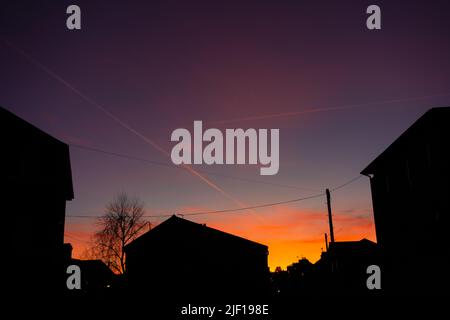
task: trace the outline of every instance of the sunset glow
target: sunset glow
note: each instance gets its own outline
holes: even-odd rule
[[[324,234],[329,232],[326,200],[323,196],[296,201],[330,191],[336,241],[369,239],[376,242],[369,178],[359,173],[429,108],[450,105],[450,52],[445,4],[430,5],[426,2],[403,5],[390,0],[384,3],[386,30],[369,31],[366,27],[364,6],[342,1],[222,1],[138,1],[131,5],[125,1],[80,1],[84,21],[82,30],[66,30],[64,1],[45,5],[33,0],[27,6],[13,0],[1,10],[6,22],[1,28],[0,59],[1,106],[69,146],[74,199],[66,203],[65,241],[72,244],[74,257],[82,257],[97,227],[96,218],[103,215],[107,204],[121,191],[143,201],[148,221],[154,226],[173,214],[267,245],[271,270],[278,266],[283,268],[303,257],[315,262],[325,247]],[[176,144],[170,135],[179,128],[194,130],[195,121],[201,122],[203,131],[214,128],[223,133],[228,129],[276,130],[279,149],[272,175],[261,175],[262,162],[174,165],[170,152]],[[213,213],[191,216],[187,214],[204,211]]]
[[[210,227],[246,238],[269,246],[269,266],[272,271],[278,266],[284,268],[301,258],[306,258],[313,262],[317,261],[320,257],[321,251],[325,250],[324,233],[328,232],[327,217],[326,212],[303,211],[289,206],[282,206],[274,208],[259,210],[248,215],[233,214],[233,219],[224,219],[220,221],[208,223]],[[375,232],[372,218],[351,214],[344,214],[335,216],[336,240],[341,241],[355,241],[364,238],[375,241]],[[66,242],[70,242],[73,246],[73,255],[82,258],[91,238],[92,230],[86,229],[84,224],[69,224],[66,228],[72,231],[66,234]],[[193,221],[201,223],[206,219],[196,217]],[[198,211],[198,208],[191,208],[184,211]]]

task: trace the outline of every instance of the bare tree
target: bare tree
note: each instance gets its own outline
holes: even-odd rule
[[[130,199],[127,194],[123,193],[118,195],[115,199],[106,206],[106,212],[99,220],[100,230],[95,233],[93,240],[94,244],[90,250],[89,256],[100,259],[115,272],[122,274],[126,271],[124,247],[139,236],[145,229],[146,223],[143,218],[145,212],[143,203],[137,199]]]

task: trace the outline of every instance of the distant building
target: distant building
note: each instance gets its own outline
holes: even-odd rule
[[[114,291],[111,290],[117,289],[117,284],[119,277],[113,273],[109,267],[101,260],[96,259],[94,260],[84,260],[72,258],[72,245],[69,243],[64,243],[65,260],[64,264],[65,268],[70,265],[75,265],[80,268],[81,276],[81,290],[66,290],[65,295],[69,297],[77,296],[100,297],[106,297]]]
[[[340,296],[344,295],[353,296],[370,296],[378,294],[368,289],[366,284],[368,276],[367,271],[368,265],[380,265],[380,259],[379,250],[377,244],[367,239],[356,241],[334,242],[329,244],[327,251],[321,253],[321,257],[317,262],[313,264],[304,258],[288,266],[286,271],[278,270],[272,273],[271,277],[272,283],[272,288],[276,297],[281,300],[302,297],[335,296]]]
[[[127,276],[130,285],[135,291],[159,297],[168,297],[173,300],[187,298],[191,301],[196,297],[206,299],[214,299],[223,296],[233,299],[240,297],[253,297],[267,293],[269,283],[268,254],[268,247],[264,245],[199,224],[177,217],[175,215],[146,233],[125,247],[126,255]]]
[[[73,296],[102,297],[106,297],[112,293],[114,289],[117,289],[117,281],[120,277],[114,274],[108,266],[101,260],[96,259],[94,260],[89,260],[71,259],[68,265],[75,265],[80,268],[81,290],[66,290],[65,294],[69,297]]]
[[[351,295],[360,294],[370,294],[366,284],[368,276],[367,271],[368,266],[373,265],[380,265],[380,261],[379,250],[377,244],[367,239],[363,239],[358,241],[347,241],[330,243],[327,251],[322,253],[321,257],[315,264],[315,274],[318,287],[321,288],[320,294],[325,295],[347,294]]]
[[[450,107],[430,109],[360,173],[370,177],[377,241],[384,253],[385,288],[391,292],[432,294],[444,291],[448,283],[448,264],[450,260],[450,252],[448,244],[450,207]]]
[[[313,267],[313,265],[309,260],[305,258],[301,258],[298,262],[292,263],[291,265],[287,266],[287,272],[295,277],[301,278],[310,273]]]
[[[310,261],[305,258],[301,258],[298,262],[295,262],[288,266],[284,272],[279,266],[271,275],[272,289],[273,293],[276,297],[291,298],[301,296],[308,296],[312,294],[311,292],[315,285],[313,276],[314,270],[314,266]]]
[[[0,183],[1,209],[4,225],[11,237],[9,242],[12,246],[8,258],[9,264],[12,268],[15,276],[16,288],[25,293],[27,289],[36,288],[53,288],[61,283],[63,275],[61,267],[64,256],[64,229],[66,201],[74,199],[73,193],[69,149],[68,145],[54,138],[6,110],[0,107],[1,156],[0,161],[1,178]]]

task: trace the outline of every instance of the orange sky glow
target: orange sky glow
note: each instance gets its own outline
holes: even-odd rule
[[[269,246],[269,266],[272,271],[278,266],[284,268],[304,257],[315,263],[320,257],[321,251],[325,248],[324,233],[329,231],[326,212],[306,211],[290,206],[284,205],[250,212],[246,214],[232,214],[232,217],[223,215],[212,218],[204,216],[186,217],[188,219],[201,223],[205,222],[208,226],[264,244]],[[374,223],[371,215],[363,214],[338,212],[333,214],[336,241],[350,241],[365,238],[376,242]],[[89,246],[91,236],[95,230],[95,224],[75,223],[67,220],[65,242],[70,242],[73,247],[73,256],[77,258],[84,258],[83,253]]]

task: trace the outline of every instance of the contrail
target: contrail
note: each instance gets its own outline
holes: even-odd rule
[[[168,152],[158,144],[136,130],[109,111],[101,105],[83,93],[57,74],[35,59],[24,51],[19,48],[8,41],[3,39],[6,44],[28,60],[31,63],[36,67],[42,70],[72,91],[91,105],[100,110],[110,118],[121,126],[134,134],[163,154],[170,157],[170,153]],[[246,205],[229,194],[213,182],[188,165],[181,166],[212,188],[217,191],[236,204],[241,207],[245,207]]]
[[[259,120],[267,119],[300,115],[305,114],[322,112],[342,110],[361,108],[369,108],[377,105],[384,104],[396,103],[401,102],[408,102],[426,99],[440,97],[450,96],[450,93],[443,93],[441,94],[430,95],[417,97],[407,98],[402,98],[389,100],[385,100],[360,104],[341,106],[333,107],[317,108],[313,108],[304,110],[288,112],[270,114],[237,118],[224,120],[210,121],[209,120],[208,124],[221,124],[244,121]]]

